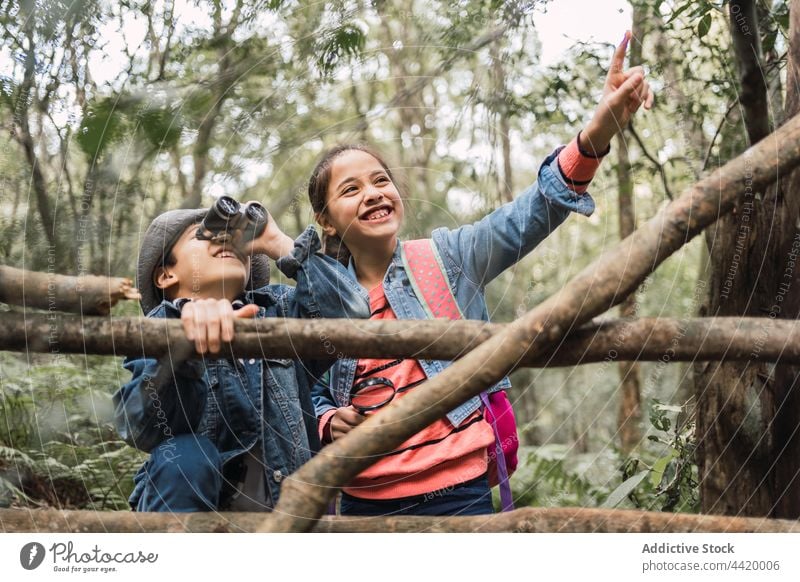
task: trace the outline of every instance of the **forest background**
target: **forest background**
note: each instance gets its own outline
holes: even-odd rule
[[[0,263],[44,272],[133,276],[141,234],[154,216],[170,208],[207,206],[222,194],[262,201],[288,234],[297,234],[313,220],[305,191],[307,177],[323,148],[342,141],[368,141],[386,153],[404,180],[408,209],[404,237],[424,237],[436,226],[454,227],[477,220],[533,183],[540,162],[555,146],[568,142],[587,121],[599,96],[613,45],[632,27],[631,65],[644,64],[656,94],[656,107],[625,129],[591,187],[598,209],[591,218],[573,216],[532,254],[487,288],[492,321],[508,322],[560,289],[572,276],[697,179],[745,149],[749,142],[729,2],[701,0],[641,2],[556,0],[540,2],[398,0],[319,3],[239,0],[2,1],[0,14]],[[511,393],[523,442],[523,465],[512,481],[518,505],[631,507],[692,513],[700,510],[692,364],[661,361],[628,365],[609,360],[598,364],[516,371]],[[48,506],[95,509],[125,509],[133,472],[146,456],[121,442],[112,428],[111,394],[129,378],[116,357],[0,353],[0,506]],[[698,237],[658,269],[623,308],[625,315],[691,317],[701,312],[709,294],[709,238]],[[760,46],[772,124],[779,124],[785,90],[789,9],[786,2],[754,2]],[[112,316],[140,315],[137,303],[115,306]]]

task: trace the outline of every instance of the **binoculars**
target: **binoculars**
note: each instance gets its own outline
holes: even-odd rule
[[[269,216],[267,210],[263,205],[254,202],[243,206],[233,198],[222,195],[208,211],[199,226],[197,232],[197,238],[222,243],[229,241],[238,231],[241,236],[235,240],[236,244],[246,244],[261,235],[267,226]]]

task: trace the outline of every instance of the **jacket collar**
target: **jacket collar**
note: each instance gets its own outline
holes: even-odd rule
[[[390,262],[387,268],[387,270],[384,276],[384,281],[386,281],[388,274],[398,267],[402,267],[403,263],[402,258],[402,242],[398,237],[395,249]],[[354,279],[358,281],[354,260],[351,255],[348,264],[347,269]]]

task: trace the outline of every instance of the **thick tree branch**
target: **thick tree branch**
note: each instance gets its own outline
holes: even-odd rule
[[[796,521],[637,511],[581,508],[524,508],[515,511],[489,516],[465,517],[324,517],[316,523],[314,531],[330,533],[369,532],[412,533],[482,532],[549,533],[673,533],[705,532],[732,533],[800,532],[800,523]],[[62,533],[104,532],[109,533],[141,533],[146,532],[197,533],[254,532],[265,520],[272,521],[277,516],[260,513],[146,513],[122,511],[108,512],[88,511],[0,509],[0,529],[7,533],[37,532]]]
[[[124,278],[111,278],[93,275],[77,277],[28,271],[6,266],[0,266],[0,302],[55,311],[66,311],[91,315],[104,315],[109,313],[111,307],[122,299],[139,299],[138,291],[134,288],[130,279]],[[16,314],[4,313],[3,318],[9,317],[9,324]],[[44,317],[52,318],[52,314]]]
[[[569,366],[604,361],[690,361],[743,360],[800,363],[800,322],[765,318],[720,318],[683,319],[655,318],[613,320],[587,325],[571,333],[555,348],[538,355],[525,354],[515,367]],[[410,357],[440,360],[455,360],[503,331],[508,324],[491,324],[475,321],[404,321],[263,319],[250,321],[236,321],[236,338],[223,354],[239,357],[278,357],[329,358],[339,356],[382,358]],[[158,358],[181,347],[192,348],[193,343],[187,342],[179,320],[136,318],[77,317],[58,314],[1,313],[0,350],[23,350],[31,352],[88,353],[102,355],[138,355]]]

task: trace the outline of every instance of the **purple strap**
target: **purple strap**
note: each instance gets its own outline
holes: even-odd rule
[[[509,478],[503,450],[496,419],[492,413],[492,420],[491,424],[493,429],[495,440],[497,471],[498,469],[498,478],[502,511],[505,512],[514,510],[514,506],[512,496]],[[491,410],[490,402],[486,391],[480,392],[480,397],[486,410]]]

